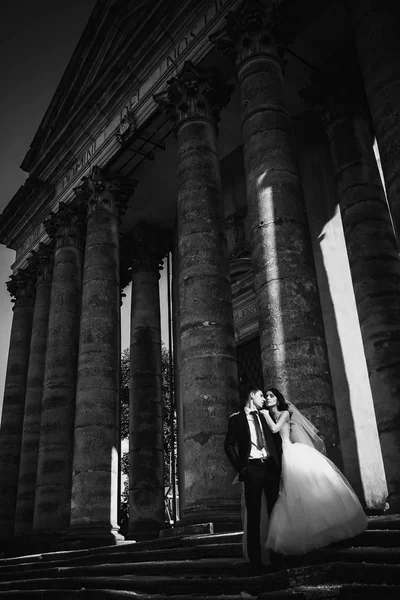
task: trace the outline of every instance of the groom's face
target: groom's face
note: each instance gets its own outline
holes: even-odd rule
[[[253,403],[254,405],[257,410],[261,410],[264,406],[264,396],[262,391],[260,390],[259,390],[253,394]]]

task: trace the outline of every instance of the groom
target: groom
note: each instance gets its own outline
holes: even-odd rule
[[[260,537],[260,526],[262,494],[265,494],[269,517],[278,496],[281,470],[281,439],[279,434],[272,434],[263,416],[258,411],[263,408],[265,400],[262,391],[258,389],[250,389],[244,408],[230,416],[224,447],[227,457],[239,474],[239,480],[244,482],[245,499],[247,514],[247,551],[252,574],[258,574],[262,572]],[[270,562],[274,567],[273,555]]]

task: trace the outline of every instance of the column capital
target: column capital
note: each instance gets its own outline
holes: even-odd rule
[[[86,206],[88,218],[94,213],[103,212],[119,216],[124,213],[126,206],[136,187],[138,180],[130,179],[117,174],[108,172],[102,169],[98,166],[93,166],[90,175],[82,178],[82,183],[74,189],[76,196]]]
[[[361,73],[351,52],[345,50],[323,65],[319,71],[313,72],[310,78],[310,86],[299,91],[299,95],[310,105],[319,116],[325,128],[338,118],[360,116],[369,122],[370,116]]]
[[[32,268],[28,267],[27,269],[21,270],[11,276],[9,281],[6,282],[7,289],[11,296],[14,307],[24,306],[33,307],[35,299],[35,276]]]
[[[167,87],[164,91],[154,95],[154,100],[173,122],[178,126],[186,120],[202,118],[212,120],[215,124],[219,121],[221,109],[227,106],[234,86],[221,81],[216,70],[204,70],[194,65],[190,61],[186,61],[180,74],[167,81]]]
[[[53,239],[48,245],[42,242],[39,243],[38,251],[32,251],[30,256],[28,259],[28,266],[33,269],[37,276],[37,284],[42,283],[50,283],[52,279],[54,256],[54,248],[55,244]]]
[[[131,236],[132,243],[131,250],[131,268],[132,274],[144,271],[159,271],[162,267],[163,258],[165,257],[171,248],[171,236],[170,231],[161,228],[154,225],[150,225],[145,223],[139,223],[133,230]]]
[[[78,248],[82,248],[84,244],[85,216],[83,206],[76,201],[72,201],[69,205],[60,201],[57,211],[53,211],[44,222],[44,227],[51,240],[54,240],[56,249],[67,246],[74,246]]]
[[[285,48],[294,38],[294,28],[282,16],[281,4],[274,2],[267,2],[263,0],[245,0],[238,9],[228,12],[225,18],[225,24],[221,29],[211,35],[209,39],[222,53],[234,60],[238,64],[249,58],[265,54],[271,55],[271,50],[273,50],[274,57],[280,60],[283,68],[284,63],[282,59]]]

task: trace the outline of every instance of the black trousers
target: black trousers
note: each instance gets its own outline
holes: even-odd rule
[[[260,530],[260,525],[262,494],[265,494],[268,513],[270,516],[279,494],[280,472],[278,465],[273,457],[268,457],[264,463],[258,460],[249,460],[246,470],[244,481],[245,499],[247,514],[247,550],[249,561],[253,564],[257,566],[261,564]]]

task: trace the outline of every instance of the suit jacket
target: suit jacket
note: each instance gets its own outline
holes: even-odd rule
[[[250,431],[247,416],[243,408],[239,411],[231,415],[228,424],[228,428],[225,440],[224,447],[227,456],[232,465],[239,473],[239,480],[243,481],[243,473],[245,468],[249,461],[249,457],[251,448],[251,442]],[[282,444],[280,434],[278,433],[273,434],[269,428],[261,412],[259,415],[269,452],[275,458],[280,470],[281,466]]]

